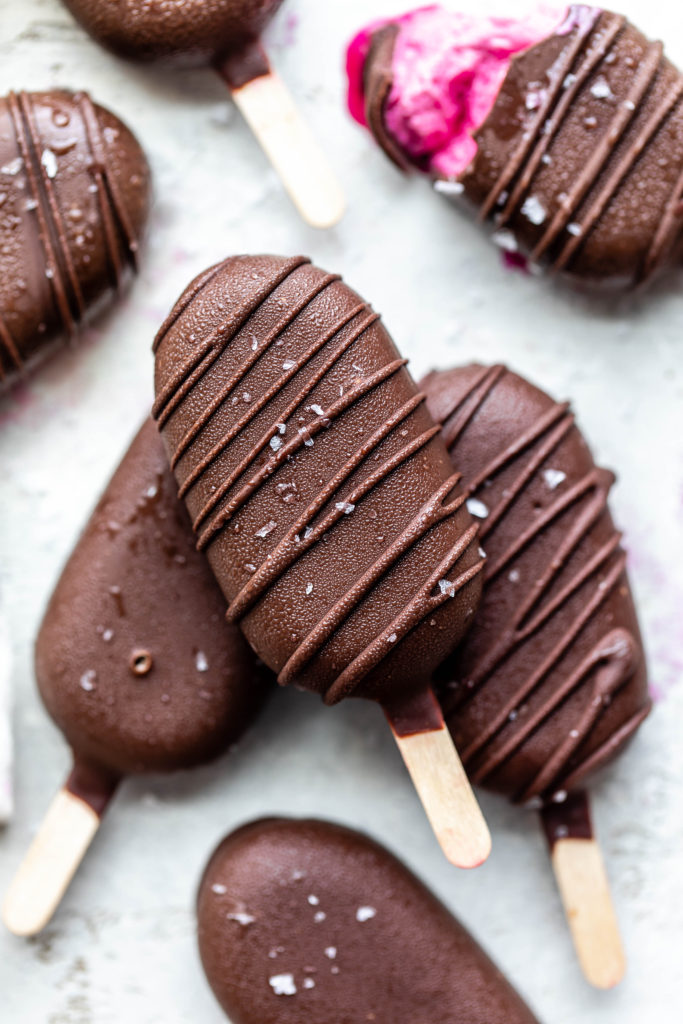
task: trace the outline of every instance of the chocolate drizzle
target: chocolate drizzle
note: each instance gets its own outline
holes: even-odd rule
[[[428,685],[423,663],[412,663],[414,650],[436,664],[435,650],[447,641],[442,624],[449,618],[461,635],[479,589],[474,582],[484,563],[476,554],[476,527],[468,519],[462,493],[455,493],[459,478],[441,458],[438,431],[424,411],[424,395],[416,391],[376,314],[334,275],[324,274],[302,258],[242,257],[226,261],[190,288],[156,338],[158,396],[154,407],[183,496],[190,509],[200,548],[205,550],[230,603],[229,619],[241,623],[248,637],[285,684],[294,683],[316,690],[331,704],[353,693],[380,698],[391,682],[410,691]],[[229,550],[232,564],[244,564],[246,572],[226,572],[225,557]],[[411,496],[402,508],[390,494]],[[435,627],[428,638],[424,630],[430,617]],[[383,683],[374,675],[381,667]]]
[[[53,342],[74,338],[92,306],[120,289],[135,266],[139,234],[147,212],[148,172],[142,153],[127,129],[108,111],[94,106],[88,95],[59,92],[28,94],[23,92],[0,99],[0,185],[4,194],[0,219],[0,263],[4,284],[0,286],[0,382],[19,372]]]
[[[606,504],[614,476],[594,466],[567,405],[557,403],[501,366],[471,368],[430,375],[423,383],[433,416],[443,422],[444,440],[469,481],[467,491],[476,514],[483,515],[480,538],[488,554],[483,603],[475,627],[441,673],[440,695],[445,716],[471,778],[524,802],[572,787],[619,749],[649,712],[642,647],[625,574],[625,557]]]
[[[491,219],[497,228],[511,229],[521,250],[535,262],[593,282],[630,286],[649,279],[655,271],[677,258],[681,231],[683,180],[683,77],[663,55],[662,43],[650,43],[623,16],[577,5],[571,9],[568,25],[536,46],[514,57],[492,112],[474,137],[479,149],[471,165],[460,177],[466,199],[478,209],[480,219]]]

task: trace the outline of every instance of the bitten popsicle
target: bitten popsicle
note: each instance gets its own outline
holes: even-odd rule
[[[474,866],[486,858],[491,841],[430,689],[430,673],[464,634],[478,604],[482,565],[473,524],[436,426],[378,315],[338,278],[297,257],[238,256],[212,267],[190,284],[156,336],[155,415],[199,541],[230,604],[229,615],[283,685],[292,684],[319,693],[329,705],[351,695],[377,700],[385,711],[437,835],[448,856],[462,866]]]
[[[584,784],[620,752],[650,711],[645,659],[636,615],[625,569],[626,558],[607,505],[613,474],[596,466],[567,403],[561,404],[505,367],[472,365],[428,375],[421,383],[453,459],[467,479],[468,507],[480,519],[482,543],[488,555],[483,599],[475,624],[459,648],[439,671],[438,691],[445,717],[472,780],[519,803],[538,802],[551,845],[553,862],[584,973],[594,984],[606,988],[619,981],[625,965],[600,852],[593,835]]]
[[[50,919],[97,830],[101,818],[124,775],[185,769],[208,761],[227,750],[247,728],[265,697],[265,677],[237,629],[224,622],[225,602],[202,555],[195,550],[185,510],[179,501],[156,428],[149,419],[136,437],[97,506],[52,595],[36,644],[36,673],[41,697],[73,751],[73,769],[54,801],[8,893],[3,910],[4,924],[18,935],[36,934]]]
[[[14,382],[53,348],[74,338],[82,324],[115,298],[136,271],[139,241],[146,222],[150,197],[149,169],[142,149],[128,128],[111,112],[93,102],[86,93],[55,92],[13,93],[0,99],[0,389]]]
[[[443,904],[390,852],[366,836],[334,824],[312,820],[267,819],[250,823],[228,836],[215,851],[205,871],[198,894],[198,943],[203,966],[214,994],[234,1024],[338,1024],[343,1021],[401,1024],[536,1024],[536,1018],[493,963]]]
[[[165,0],[121,0],[115,4],[108,0],[65,0],[66,6],[95,40],[119,56],[141,62],[213,67],[230,88],[233,99],[275,168],[292,200],[305,220],[315,227],[330,227],[342,217],[345,199],[332,169],[299,113],[283,82],[272,68],[260,42],[260,35],[281,4],[283,0],[186,0],[170,3]]]
[[[350,46],[348,61],[351,111],[358,120],[367,124],[388,156],[403,169],[419,169],[435,179],[435,189],[474,211],[479,220],[491,223],[495,243],[558,275],[595,287],[631,289],[681,261],[683,242],[683,76],[664,55],[661,42],[651,42],[623,16],[597,7],[573,5],[568,8],[540,9],[524,18],[486,18],[428,6],[363,30]]]

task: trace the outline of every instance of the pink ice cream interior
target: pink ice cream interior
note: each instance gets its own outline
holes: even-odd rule
[[[490,113],[514,55],[536,44],[566,25],[567,7],[541,7],[524,17],[514,19],[456,12],[432,5],[409,12],[399,17],[369,24],[353,39],[347,51],[348,101],[351,115],[364,125],[363,69],[374,31],[388,23],[399,25],[392,60],[393,83],[384,111],[385,127],[411,161],[417,166],[442,178],[455,178],[471,163],[477,149],[473,135]]]

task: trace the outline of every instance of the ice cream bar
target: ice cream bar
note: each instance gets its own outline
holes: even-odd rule
[[[304,218],[315,227],[330,227],[342,217],[345,200],[333,172],[296,108],[284,84],[273,70],[260,42],[260,36],[283,0],[185,0],[178,2],[163,0],[124,0],[115,4],[108,0],[65,0],[66,6],[95,40],[118,55],[135,61],[215,68],[231,90],[234,101],[249,124]]]
[[[447,1024],[534,1024],[536,1018],[493,963],[442,903],[391,853],[366,836],[337,825],[311,820],[266,819],[246,825],[225,839],[211,857],[200,886],[198,901],[198,943],[203,966],[215,996],[234,1024],[301,1024],[303,1020],[326,1024],[348,1021],[406,1024],[425,1021]]]
[[[128,282],[137,266],[138,245],[149,207],[149,171],[143,151],[127,127],[111,112],[93,103],[87,94],[56,91],[37,93],[11,93],[0,100],[0,387],[9,384],[51,349],[72,339],[84,321],[112,300]]]
[[[88,842],[123,775],[176,770],[202,764],[227,750],[243,733],[265,698],[265,677],[237,629],[224,621],[225,602],[202,555],[196,551],[185,510],[176,496],[174,483],[154,423],[149,419],[136,437],[92,515],[52,595],[36,642],[36,676],[43,701],[73,750],[73,768],[57,804],[77,819],[72,832],[78,836],[78,822],[89,825]],[[6,924],[26,934],[39,929],[53,910],[72,876],[53,879],[48,859],[58,857],[63,835],[53,831],[48,844],[43,830],[36,841],[43,844],[37,861],[28,855],[5,909]],[[64,826],[64,814],[55,824]],[[70,862],[71,875],[78,864]]]
[[[468,482],[468,507],[480,522],[487,562],[483,601],[473,629],[439,672],[438,690],[444,713],[472,780],[520,802],[549,803],[547,814],[552,841],[593,835],[589,815],[581,799],[567,801],[568,793],[576,792],[621,751],[650,711],[644,652],[625,568],[626,557],[607,505],[614,475],[597,467],[567,403],[560,403],[505,367],[473,365],[428,375],[422,382],[432,414],[443,426],[444,440]]]
[[[683,186],[683,77],[663,54],[662,43],[652,43],[623,16],[594,7],[574,5],[567,10],[541,11],[525,20],[485,19],[429,7],[365,30],[352,44],[349,59],[352,110],[367,123],[389,156],[405,168],[415,167],[433,176],[437,190],[468,206],[494,229],[494,242],[552,271],[594,286],[631,288],[680,260]]]
[[[438,430],[378,315],[335,274],[327,274],[302,257],[238,256],[210,268],[187,287],[156,337],[155,415],[199,541],[229,602],[229,620],[240,624],[249,642],[280,680],[319,693],[329,705],[351,695],[380,701],[402,736],[444,732],[431,692],[429,674],[464,634],[478,603],[482,563],[475,531]]]

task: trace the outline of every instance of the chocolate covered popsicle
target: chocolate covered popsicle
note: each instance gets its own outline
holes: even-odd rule
[[[454,198],[492,226],[494,242],[551,271],[592,286],[629,289],[680,263],[683,216],[683,76],[664,55],[661,42],[652,43],[622,15],[594,7],[574,5],[554,11],[544,8],[522,19],[493,19],[426,7],[364,30],[351,44],[348,63],[351,113],[367,125],[390,158],[404,169],[419,169],[434,178],[437,190]]]
[[[352,695],[378,701],[386,712],[441,843],[455,862],[473,866],[488,855],[488,834],[455,755],[430,688],[430,673],[464,634],[479,601],[481,560],[474,526],[436,427],[378,315],[338,278],[297,257],[238,256],[210,268],[187,287],[156,337],[155,415],[199,541],[230,604],[229,615],[283,685],[293,684],[320,694],[328,705]],[[450,778],[463,805],[443,809]]]
[[[304,219],[315,227],[330,227],[342,217],[344,206],[343,195],[332,169],[298,112],[283,82],[272,68],[260,41],[261,34],[280,6],[283,0],[184,0],[178,3],[162,0],[65,0],[66,5],[78,21],[95,40],[119,56],[139,62],[214,68],[226,82],[238,107],[252,129]]]
[[[200,885],[198,900],[198,943],[203,966],[214,994],[234,1024],[282,1024],[360,1022],[383,1024],[534,1024],[536,1018],[493,963],[442,903],[391,853],[366,836],[337,825],[311,820],[268,819],[248,824],[227,837],[212,855]]]
[[[86,93],[54,92],[12,93],[0,99],[0,388],[13,382],[52,349],[74,338],[82,324],[113,299],[129,281],[137,266],[138,247],[149,209],[149,171],[144,154],[133,134],[114,114],[93,102]]]
[[[592,830],[583,786],[622,750],[651,709],[642,642],[625,568],[626,558],[607,505],[614,474],[597,467],[567,403],[560,403],[505,367],[473,365],[428,375],[422,382],[433,417],[443,425],[443,438],[467,481],[468,507],[480,521],[482,542],[487,552],[484,594],[476,622],[459,648],[439,671],[438,690],[445,716],[472,780],[517,802],[550,805],[543,813],[555,855],[565,856],[556,840],[591,840]],[[614,984],[622,968],[619,951],[603,940],[599,961],[590,953],[584,957],[584,968],[596,983]],[[589,915],[605,904],[597,900],[580,908]],[[584,928],[584,918],[570,914],[575,930]],[[584,954],[587,925],[578,942],[580,955]],[[590,854],[596,868],[596,846]],[[605,897],[606,880],[599,882]]]
[[[36,643],[36,676],[43,701],[73,751],[73,766],[19,872],[5,902],[3,920],[17,934],[34,934],[49,920],[98,827],[101,817],[124,775],[190,768],[208,761],[227,750],[244,733],[264,699],[266,678],[237,629],[224,622],[225,602],[202,555],[196,551],[185,509],[179,501],[155,425],[148,419],[133,442],[92,515],[52,594]]]

